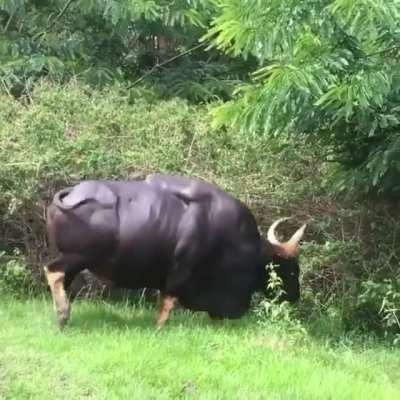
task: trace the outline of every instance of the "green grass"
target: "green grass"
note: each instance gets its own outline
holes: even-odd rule
[[[14,300],[3,298],[0,303],[0,399],[181,399],[393,399],[400,398],[400,352],[368,340],[364,345],[327,344],[307,336],[284,334],[279,328],[261,326],[251,314],[240,321],[213,323],[205,315],[176,311],[165,328],[160,331],[154,330],[153,309],[143,307],[101,302],[81,301],[73,304],[71,324],[63,331],[59,331],[55,323],[50,299]]]

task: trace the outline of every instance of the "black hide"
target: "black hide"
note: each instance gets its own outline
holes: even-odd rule
[[[50,241],[59,252],[59,258],[48,268],[63,268],[66,273],[67,284],[75,274],[84,268],[125,288],[156,288],[167,294],[177,297],[180,303],[189,309],[207,311],[211,317],[238,318],[248,309],[252,293],[265,289],[266,281],[265,264],[273,260],[284,269],[287,262],[261,251],[262,243],[254,216],[244,204],[218,188],[201,180],[175,176],[151,175],[144,181],[86,181],[57,193],[48,210],[47,227]],[[295,301],[300,294],[293,292],[287,297]]]

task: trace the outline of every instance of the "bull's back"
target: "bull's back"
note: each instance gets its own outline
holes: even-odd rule
[[[256,222],[253,215],[246,205],[228,193],[216,186],[200,179],[173,175],[154,174],[146,177],[146,182],[150,185],[179,198],[188,204],[196,203],[204,209],[207,219],[211,224],[210,229],[214,232],[223,229],[228,236],[231,233],[239,239],[238,235],[247,236],[252,240],[258,236],[258,230]]]

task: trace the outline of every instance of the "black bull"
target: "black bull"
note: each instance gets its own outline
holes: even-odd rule
[[[70,312],[69,302],[65,291],[78,273],[87,268],[95,275],[120,287],[131,288],[155,288],[161,291],[161,303],[156,322],[161,325],[166,321],[176,299],[185,307],[192,310],[208,312],[211,318],[238,318],[248,310],[252,294],[257,291],[265,291],[267,277],[265,265],[271,262],[277,265],[277,272],[283,281],[287,301],[296,301],[299,297],[299,269],[296,259],[296,253],[305,225],[300,228],[287,243],[282,243],[277,240],[274,233],[276,226],[282,219],[275,222],[268,231],[268,240],[261,238],[253,215],[244,204],[218,188],[199,179],[164,175],[150,175],[143,181],[86,181],[57,193],[47,211],[47,231],[50,244],[58,251],[59,257],[45,268],[60,326],[67,322]]]

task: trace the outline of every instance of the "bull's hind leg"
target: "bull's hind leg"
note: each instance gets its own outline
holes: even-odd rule
[[[53,266],[44,268],[47,281],[50,288],[53,300],[53,303],[59,325],[62,327],[66,324],[69,318],[70,314],[70,307],[68,298],[65,289],[64,285],[65,277],[65,272],[63,266]]]
[[[46,267],[44,269],[47,281],[51,291],[54,307],[59,325],[62,329],[68,321],[70,316],[70,303],[66,291],[67,286],[71,283],[74,277],[84,268],[80,262],[81,260],[74,258],[70,260],[67,258],[61,257]]]
[[[168,295],[161,294],[160,296],[160,300],[159,309],[156,316],[156,324],[158,328],[160,328],[164,325],[168,318],[171,311],[174,307],[176,302],[176,298],[172,296]]]

